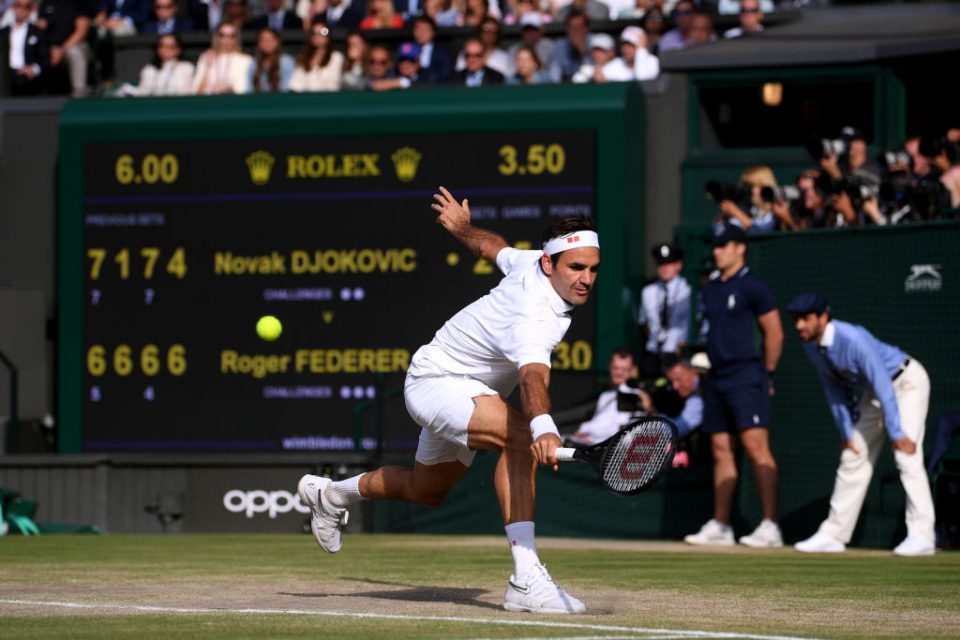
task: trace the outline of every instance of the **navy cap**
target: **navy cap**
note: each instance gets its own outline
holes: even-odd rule
[[[805,314],[812,313],[821,314],[829,311],[829,306],[826,298],[821,294],[817,292],[806,292],[798,295],[791,301],[787,308],[787,312]]]
[[[658,265],[668,263],[677,262],[683,259],[683,253],[681,249],[672,244],[666,243],[662,243],[654,246],[651,250],[651,254],[654,260]]]
[[[419,61],[421,49],[416,43],[411,42],[407,42],[400,45],[397,54],[397,60],[414,60]]]
[[[745,230],[741,227],[729,223],[725,223],[722,229],[716,231],[711,243],[715,246],[722,246],[730,242],[747,243],[747,236]]]

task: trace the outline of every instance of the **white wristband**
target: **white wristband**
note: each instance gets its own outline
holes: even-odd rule
[[[530,427],[533,441],[536,441],[542,434],[551,433],[555,435],[559,438],[560,435],[553,419],[549,414],[542,414],[530,420]]]

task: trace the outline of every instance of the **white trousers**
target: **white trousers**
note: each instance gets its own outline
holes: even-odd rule
[[[891,445],[884,428],[883,414],[875,394],[871,390],[859,401],[860,419],[853,427],[853,441],[859,453],[846,448],[842,451],[830,504],[829,516],[821,525],[819,531],[848,544],[856,525],[880,452]],[[934,535],[935,512],[923,458],[923,441],[930,394],[930,382],[927,372],[919,362],[911,358],[910,364],[893,383],[903,432],[917,443],[917,450],[912,456],[899,451],[894,452],[895,460],[906,495],[906,522],[908,534],[922,537],[933,542]]]

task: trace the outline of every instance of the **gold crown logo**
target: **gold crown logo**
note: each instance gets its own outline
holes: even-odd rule
[[[416,176],[419,163],[422,155],[415,149],[410,147],[404,147],[395,151],[391,158],[394,164],[398,179],[403,182],[408,182],[413,180]]]
[[[247,156],[246,161],[252,182],[256,185],[264,185],[269,181],[272,169],[276,158],[266,151],[258,150]]]

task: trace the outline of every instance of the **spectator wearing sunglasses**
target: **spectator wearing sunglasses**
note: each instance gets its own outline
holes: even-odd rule
[[[659,53],[663,52],[682,49],[688,45],[690,37],[690,33],[693,22],[694,8],[694,3],[690,0],[678,0],[671,15],[673,21],[674,27],[663,34],[659,41]]]
[[[474,87],[504,84],[505,80],[504,75],[486,65],[487,54],[483,43],[477,39],[471,39],[464,44],[463,55],[466,65],[464,69],[455,73],[451,79],[451,84],[461,86]]]
[[[244,94],[250,92],[250,70],[254,63],[252,57],[242,52],[238,28],[232,23],[224,21],[218,27],[213,37],[211,48],[202,53],[198,60],[193,86],[194,93],[201,95],[221,94],[225,93]]]
[[[725,39],[734,38],[761,32],[763,31],[762,18],[763,20],[763,12],[759,0],[741,0],[739,11],[739,26],[729,29],[722,34]]]
[[[176,0],[154,0],[153,11],[154,18],[146,23],[141,33],[161,35],[175,34],[195,30],[195,25],[189,17],[182,17],[178,15],[178,5]]]

